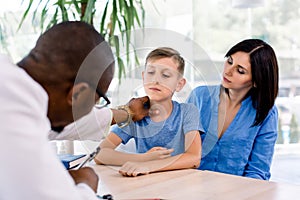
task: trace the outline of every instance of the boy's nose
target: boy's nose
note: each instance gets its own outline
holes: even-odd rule
[[[158,74],[155,74],[153,77],[152,82],[158,84],[160,82],[160,78]]]

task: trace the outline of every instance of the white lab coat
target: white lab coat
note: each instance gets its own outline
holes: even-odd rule
[[[48,97],[44,89],[36,82],[22,69],[11,63],[8,58],[0,54],[0,78],[1,82],[0,87],[0,158],[0,200],[28,199],[33,200],[63,200],[70,199],[74,200],[85,199],[97,199],[92,189],[87,185],[83,183],[76,185],[71,177],[57,157],[50,144],[48,139],[84,139],[101,140],[103,132],[99,130],[109,129],[112,117],[111,109],[95,110],[78,122],[70,125],[60,134],[49,132],[50,128],[50,123],[47,117]]]

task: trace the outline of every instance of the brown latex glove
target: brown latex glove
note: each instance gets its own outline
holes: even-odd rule
[[[126,104],[129,106],[130,112],[132,116],[132,120],[134,121],[138,121],[144,118],[144,117],[149,115],[150,104],[150,100],[148,96],[143,96],[145,97],[133,98]]]
[[[87,184],[89,186],[93,189],[96,194],[97,190],[98,184],[99,179],[97,175],[93,169],[89,167],[84,167],[77,170],[69,170],[69,174],[71,175],[74,180],[76,184],[83,183]]]

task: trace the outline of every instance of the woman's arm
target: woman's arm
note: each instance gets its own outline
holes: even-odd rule
[[[260,179],[267,180],[270,178],[270,168],[274,151],[274,147],[276,142],[277,136],[278,119],[278,115],[276,107],[273,107],[266,119],[264,121],[260,128],[260,130],[255,139],[251,153],[246,167],[243,176]]]
[[[96,164],[118,165],[120,166],[129,161],[134,162],[143,162],[151,160],[159,159],[163,159],[170,156],[173,151],[173,149],[169,149],[161,148],[159,150],[151,151],[148,152],[143,154],[136,154],[128,153],[117,151],[115,149],[122,141],[120,137],[114,133],[112,132],[111,132],[106,139],[101,142],[100,147],[101,149],[95,159]]]
[[[185,152],[181,154],[163,159],[159,160],[154,160],[143,162],[128,162],[123,165],[119,172],[125,176],[134,176],[151,173],[152,172],[165,171],[178,169],[193,168],[198,168],[200,164],[201,156],[201,140],[200,135],[198,131],[191,131],[186,134],[185,139]]]

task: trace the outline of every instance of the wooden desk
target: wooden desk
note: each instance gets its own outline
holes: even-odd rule
[[[179,170],[157,173],[135,177],[123,177],[118,172],[119,168],[115,167],[98,165],[91,166],[94,168],[100,179],[98,190],[98,195],[109,194],[113,195],[114,200],[135,199],[159,199],[202,200],[281,200],[300,199],[300,186],[288,184],[271,182],[236,176],[213,172],[189,169],[185,170]]]

